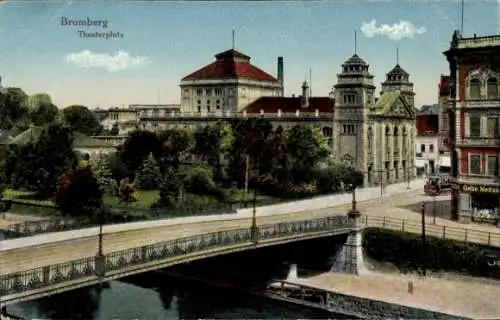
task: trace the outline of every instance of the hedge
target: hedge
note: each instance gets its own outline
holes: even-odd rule
[[[366,255],[374,260],[388,262],[393,264],[403,272],[421,272],[423,260],[426,258],[426,270],[446,272],[456,272],[474,276],[485,277],[500,279],[500,265],[496,266],[489,266],[488,263],[492,256],[497,256],[500,261],[500,249],[495,248],[484,245],[457,241],[441,238],[432,237],[428,236],[426,240],[426,251],[424,251],[421,235],[411,233],[375,228],[368,228],[364,230],[363,239],[363,246]]]

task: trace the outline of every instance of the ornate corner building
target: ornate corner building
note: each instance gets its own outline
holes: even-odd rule
[[[375,98],[374,76],[369,72],[369,65],[356,54],[342,64],[342,72],[337,75],[338,79],[335,89],[334,127],[333,129],[334,153],[340,160],[354,165],[365,173],[365,185],[383,185],[406,181],[414,178],[416,174],[414,142],[416,133],[415,126],[414,98],[413,85],[409,80],[409,74],[398,64],[390,71],[386,75],[379,98]]]
[[[496,220],[500,212],[500,191],[499,168],[500,140],[499,122],[500,112],[500,35],[466,38],[455,30],[449,50],[444,53],[448,61],[450,70],[450,80],[448,103],[449,135],[448,139],[451,151],[452,173],[452,214],[454,218],[464,221],[477,220]]]

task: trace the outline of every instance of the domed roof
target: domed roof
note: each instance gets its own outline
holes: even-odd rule
[[[367,63],[361,58],[356,54],[355,54],[343,63],[345,64],[343,65],[358,65],[367,66]]]
[[[408,74],[398,63],[393,69],[389,71],[388,76],[396,75],[409,76],[409,72]]]

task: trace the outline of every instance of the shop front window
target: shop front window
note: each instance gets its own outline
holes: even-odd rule
[[[471,194],[471,202],[472,214],[473,220],[478,221],[489,221],[498,219],[499,196],[496,194]]]

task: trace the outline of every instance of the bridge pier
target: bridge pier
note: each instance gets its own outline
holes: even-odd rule
[[[352,274],[359,275],[369,273],[364,264],[363,258],[362,237],[363,227],[360,215],[348,216],[353,226],[353,230],[348,235],[346,242],[342,246],[340,250],[337,254],[333,265],[330,271],[337,272],[349,273]]]

